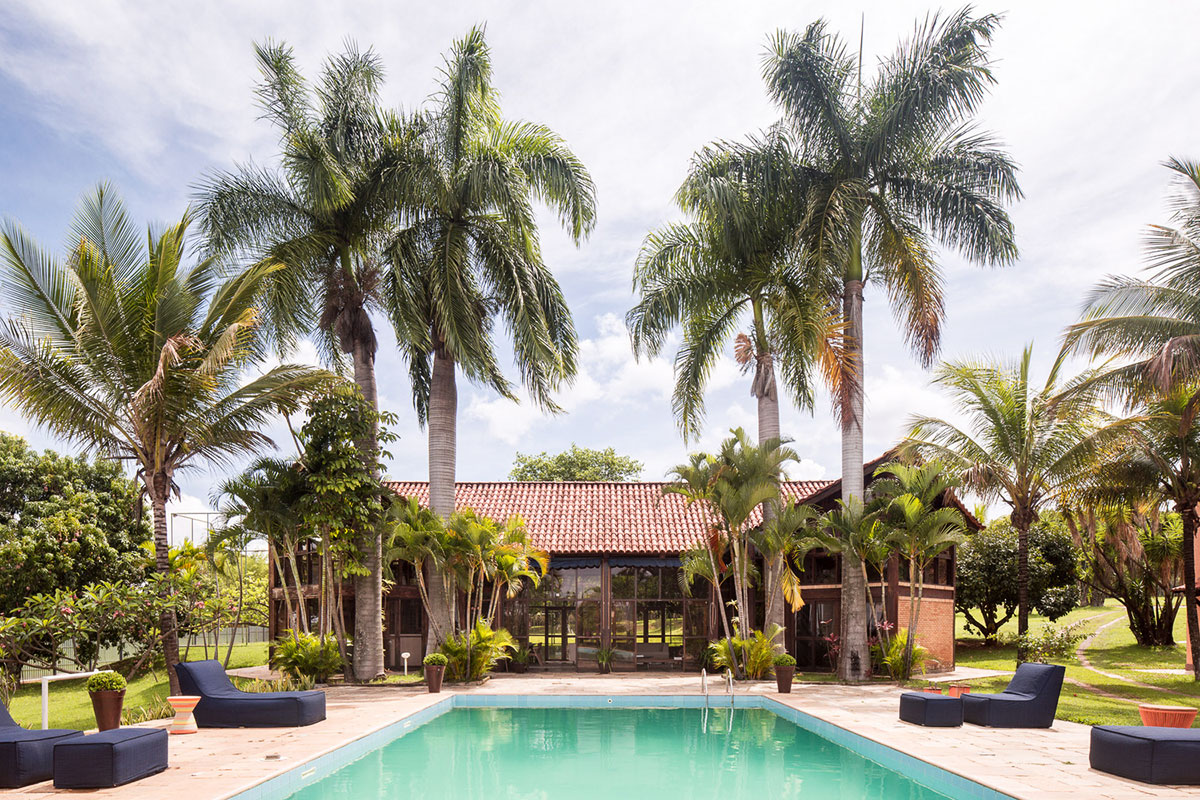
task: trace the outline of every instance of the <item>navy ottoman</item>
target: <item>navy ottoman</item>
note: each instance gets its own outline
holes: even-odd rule
[[[927,727],[956,727],[963,725],[963,704],[961,698],[940,695],[929,693],[910,693],[901,694],[899,712],[899,718],[903,721]]]
[[[53,749],[56,744],[67,739],[81,737],[81,731],[64,729],[28,730],[14,726],[0,729],[0,788],[17,788],[44,781],[50,780],[53,774]]]
[[[54,787],[68,789],[102,788],[118,786],[165,770],[168,765],[168,735],[165,729],[131,728],[115,729],[67,740],[56,745],[54,749],[53,769]]]
[[[1200,729],[1129,726],[1094,726],[1091,732],[1089,762],[1093,769],[1143,782],[1157,784],[1200,785]]]

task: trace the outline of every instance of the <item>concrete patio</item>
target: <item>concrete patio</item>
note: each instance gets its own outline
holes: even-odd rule
[[[993,730],[968,725],[960,729],[928,729],[902,723],[897,718],[899,688],[878,685],[854,687],[823,684],[798,684],[790,695],[775,695],[773,682],[737,686],[735,694],[768,693],[793,707],[1018,798],[1086,798],[1101,800],[1154,797],[1180,798],[1197,796],[1194,788],[1160,787],[1131,782],[1091,770],[1088,766],[1089,727],[1060,721],[1050,730]],[[153,800],[178,796],[193,800],[221,800],[424,708],[446,696],[426,694],[424,687],[338,687],[328,691],[328,720],[300,729],[202,730],[196,735],[170,737],[170,767],[166,772],[117,789],[89,792],[89,797]],[[697,694],[700,681],[695,674],[649,673],[604,676],[566,672],[494,677],[484,685],[452,691],[477,694]],[[41,784],[0,795],[29,800],[75,794]],[[709,687],[714,694],[721,688],[715,679]]]

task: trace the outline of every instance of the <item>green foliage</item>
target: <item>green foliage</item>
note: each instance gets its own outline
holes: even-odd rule
[[[710,644],[711,662],[719,669],[730,669],[736,671],[740,663],[746,678],[754,680],[761,679],[769,673],[780,646],[776,641],[783,633],[783,627],[776,625],[767,632],[755,630],[749,637],[744,638],[737,636],[732,637],[732,650],[729,642],[723,639]]]
[[[596,649],[596,658],[599,666],[603,667],[611,665],[617,652],[616,648],[612,647],[606,647],[602,646]]]
[[[796,659],[791,655],[786,653],[782,653],[775,656],[773,660],[773,665],[776,667],[792,667],[796,666]]]
[[[322,637],[312,633],[304,634],[289,630],[285,632],[277,639],[271,662],[271,667],[294,679],[308,678],[319,682],[325,682],[331,674],[336,673],[342,669],[343,663],[336,639],[327,636],[322,642]]]
[[[150,538],[149,518],[143,516],[136,483],[123,475],[120,463],[103,459],[89,460],[59,455],[53,452],[35,453],[20,437],[0,432],[0,608],[16,608],[30,595],[64,590],[77,593],[88,584],[104,581],[139,582],[145,575],[146,563],[140,547]]]
[[[1017,638],[1018,651],[1025,653],[1025,660],[1042,663],[1070,658],[1074,655],[1079,642],[1085,637],[1079,629],[1081,623],[1077,622],[1072,624],[1059,627],[1047,625],[1037,633],[1029,632]]]
[[[996,643],[998,630],[1014,615],[1017,608],[1018,533],[1007,518],[1000,518],[983,530],[968,535],[956,552],[956,611],[963,614],[967,627],[978,632],[990,643]],[[1060,514],[1045,511],[1039,521],[1031,525],[1029,533],[1029,597],[1032,608],[1053,621],[1067,613],[1079,603],[1076,589],[1078,552]]]
[[[579,447],[573,443],[568,450],[553,455],[543,452],[535,456],[517,452],[509,478],[514,481],[600,481],[623,482],[638,479],[644,467],[643,463],[632,458],[620,455],[611,447],[602,450]]]
[[[515,664],[520,665],[528,665],[533,659],[533,651],[523,643],[517,643],[515,647],[508,658]]]
[[[910,654],[907,649],[909,641],[908,629],[902,627],[888,639],[882,639],[872,646],[872,657],[875,664],[895,680],[907,679],[911,674],[910,664],[923,674],[925,670],[924,664],[929,657],[928,649],[914,643]]]
[[[110,671],[106,671],[89,676],[86,683],[88,692],[111,691],[120,691],[126,689],[127,685],[126,679],[118,673]]]
[[[425,656],[422,663],[426,666],[446,666],[448,663],[448,657],[444,654],[440,652],[435,652]]]
[[[121,726],[131,726],[162,719],[174,717],[175,711],[165,697],[153,697],[146,703],[132,707],[127,704],[122,708],[121,721]]]
[[[447,637],[439,649],[447,658],[446,678],[452,682],[479,680],[488,674],[516,648],[516,642],[508,631],[503,629],[492,630],[481,619],[469,634],[465,631]]]

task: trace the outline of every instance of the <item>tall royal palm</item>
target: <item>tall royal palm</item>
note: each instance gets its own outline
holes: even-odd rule
[[[693,219],[687,224],[671,224],[647,236],[635,267],[634,288],[642,297],[626,316],[636,354],[658,355],[674,327],[682,325],[684,339],[675,359],[674,411],[685,439],[698,434],[703,420],[705,384],[730,339],[736,336],[735,355],[745,370],[752,373],[751,395],[756,398],[759,443],[780,438],[780,411],[776,364],[795,403],[811,409],[817,373],[837,392],[843,370],[839,315],[831,299],[836,291],[830,273],[803,261],[793,232],[804,216],[805,171],[796,169],[797,155],[787,136],[776,130],[742,144],[715,143],[697,153],[675,200]],[[784,624],[785,606],[781,598],[784,562],[768,558],[765,580],[767,627]]]
[[[923,363],[930,364],[937,353],[943,316],[942,277],[935,250],[935,241],[984,264],[1004,264],[1017,257],[1013,231],[1003,203],[1019,197],[1014,165],[992,136],[975,128],[971,120],[993,81],[986,49],[1000,21],[994,14],[977,18],[967,8],[947,17],[931,16],[881,64],[875,77],[863,83],[860,53],[854,53],[819,20],[800,33],[781,32],[772,37],[762,68],[768,89],[802,146],[801,163],[809,172],[808,214],[800,232],[809,257],[836,269],[840,277],[843,321],[853,378],[842,382],[842,498],[863,496],[863,291],[865,282],[881,283],[907,340]],[[860,566],[844,555],[839,673],[843,679],[861,679],[868,666],[866,609]]]
[[[72,249],[63,261],[41,251],[16,224],[0,229],[0,291],[8,318],[0,326],[0,397],[46,429],[86,450],[134,462],[153,511],[156,569],[170,572],[166,506],[172,493],[178,494],[175,474],[202,461],[221,464],[271,443],[259,429],[278,411],[293,410],[330,375],[307,367],[282,365],[246,381],[243,376],[263,360],[256,329],[261,319],[253,302],[274,267],[258,266],[223,284],[217,263],[208,258],[186,267],[185,240],[190,217],[149,236],[147,251],[111,190],[101,187],[82,204],[71,229]],[[175,616],[170,611],[161,619],[166,664],[179,663]],[[172,692],[180,691],[174,669],[169,669]]]
[[[481,29],[473,29],[451,47],[432,106],[412,120],[417,151],[403,229],[393,242],[388,307],[409,368],[418,416],[427,427],[431,508],[446,518],[453,512],[456,461],[457,371],[513,400],[516,391],[500,367],[491,334],[498,316],[509,334],[521,382],[539,407],[556,411],[551,392],[575,374],[577,342],[573,322],[559,286],[542,259],[534,210],[535,200],[548,204],[577,243],[591,231],[595,214],[594,186],[585,168],[559,136],[542,124],[504,121],[493,84],[490,52]],[[453,595],[443,587],[439,570],[430,569],[430,595],[441,631],[452,632]]]
[[[1028,531],[1042,509],[1061,500],[1067,490],[1087,474],[1106,447],[1119,439],[1124,426],[1108,422],[1099,408],[1099,391],[1091,371],[1066,381],[1059,379],[1064,357],[1061,353],[1040,388],[1030,378],[1032,347],[1027,347],[1017,365],[988,361],[944,364],[938,371],[934,382],[948,391],[967,424],[965,428],[940,418],[914,416],[910,433],[901,450],[941,462],[960,474],[964,485],[986,499],[997,499],[1011,508],[1011,520],[1018,533],[1018,633],[1028,631],[1029,597]]]
[[[209,247],[214,253],[235,253],[253,262],[283,265],[273,273],[263,298],[266,330],[284,352],[300,337],[312,336],[325,359],[335,364],[350,356],[355,381],[370,405],[377,407],[375,364],[377,344],[371,313],[378,305],[389,268],[381,247],[395,232],[398,209],[405,194],[406,137],[404,123],[377,107],[382,68],[376,55],[353,48],[327,60],[316,88],[309,86],[296,68],[291,48],[270,44],[255,47],[263,79],[256,90],[265,116],[279,131],[282,149],[278,171],[249,165],[211,176],[200,189],[200,210]],[[359,544],[367,574],[355,577],[355,676],[366,680],[383,672],[381,534],[377,531],[364,533]],[[373,435],[359,445],[372,451],[378,446]]]
[[[1165,164],[1174,174],[1174,190],[1171,198],[1172,224],[1151,226],[1147,239],[1147,266],[1151,273],[1148,279],[1112,276],[1091,293],[1084,319],[1067,330],[1066,347],[1098,355],[1115,355],[1123,362],[1105,373],[1099,380],[1132,407],[1147,405],[1177,420],[1176,446],[1163,451],[1174,455],[1177,478],[1170,491],[1184,526],[1183,550],[1185,613],[1193,655],[1200,652],[1200,613],[1197,609],[1195,553],[1196,530],[1200,525],[1196,509],[1200,496],[1200,475],[1190,461],[1194,456],[1186,445],[1194,437],[1200,400],[1200,272],[1200,163],[1172,158]],[[1195,677],[1200,681],[1200,657],[1194,656]]]

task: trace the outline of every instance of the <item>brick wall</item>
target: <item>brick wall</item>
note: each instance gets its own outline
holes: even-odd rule
[[[926,670],[945,670],[952,669],[954,665],[954,645],[955,621],[953,600],[948,598],[935,598],[926,596],[921,601],[916,643],[929,650],[929,660],[926,664]],[[907,627],[909,616],[909,597],[900,597],[897,603],[899,627]]]

